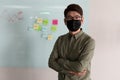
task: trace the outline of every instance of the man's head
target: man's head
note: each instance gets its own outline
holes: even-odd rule
[[[78,12],[82,17],[83,15],[83,11],[81,7],[79,5],[75,4],[72,4],[68,5],[66,9],[64,11],[64,17],[67,17],[68,12],[73,11],[74,11]]]
[[[69,5],[68,5],[66,9],[64,11],[64,17],[65,17],[64,21],[70,31],[74,31],[73,32],[78,30],[83,22],[83,18],[84,20],[83,15],[83,11],[81,7],[79,5],[75,4],[71,4]]]

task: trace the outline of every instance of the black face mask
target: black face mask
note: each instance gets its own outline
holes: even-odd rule
[[[81,24],[80,20],[68,20],[67,23],[67,28],[71,31],[78,31],[76,30],[80,29]]]

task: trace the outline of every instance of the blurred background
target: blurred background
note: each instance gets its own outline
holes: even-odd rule
[[[85,0],[32,0],[25,0],[27,1],[22,0],[18,1],[14,0],[0,0],[0,80],[57,80],[57,72],[56,72],[48,67],[48,58],[53,47],[54,43],[58,36],[68,32],[66,27],[65,26],[63,21],[64,19],[63,13],[66,6],[72,3],[76,3],[78,4],[83,8],[85,20],[83,26],[82,24],[83,31],[84,31],[90,35],[95,39],[96,43],[95,53],[92,62],[92,69],[91,76],[92,80],[120,80],[119,72],[120,62],[119,64],[120,58],[119,59],[120,53],[120,35],[119,37],[120,31],[120,18],[119,16],[120,12],[119,5],[120,1],[118,0],[89,0],[91,1]]]
[[[119,70],[120,65],[120,61],[119,63],[120,57],[120,35],[119,37],[120,31],[120,18],[119,16],[120,12],[120,8],[119,10],[120,4],[119,6],[120,1],[118,0],[90,0],[89,3],[89,23],[88,30],[89,34],[95,38],[96,42],[96,48],[95,53],[92,64],[92,80],[119,80],[120,78],[119,73],[120,75],[120,68]]]
[[[85,21],[83,25],[82,26],[84,31],[88,33],[87,27],[88,29],[88,1],[86,0],[68,0],[70,1],[62,0],[13,0],[0,0],[0,80],[56,80],[57,78],[57,72],[56,72],[48,67],[48,59],[54,44],[54,43],[60,34],[61,35],[67,33],[68,31],[65,25],[64,24],[64,9],[70,4],[75,3],[80,4],[84,11]]]

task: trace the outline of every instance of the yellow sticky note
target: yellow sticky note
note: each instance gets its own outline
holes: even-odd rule
[[[42,27],[38,24],[34,24],[33,29],[39,31],[43,30],[42,29]]]
[[[48,36],[48,40],[52,40],[53,38],[53,37],[50,33]]]
[[[42,23],[43,21],[43,19],[41,18],[37,18],[37,23]]]

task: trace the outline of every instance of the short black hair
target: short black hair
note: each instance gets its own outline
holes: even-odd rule
[[[78,12],[82,17],[83,15],[83,11],[81,7],[82,6],[80,6],[77,4],[71,4],[67,6],[67,7],[64,11],[64,17],[66,17],[68,12],[70,11],[74,11]]]

